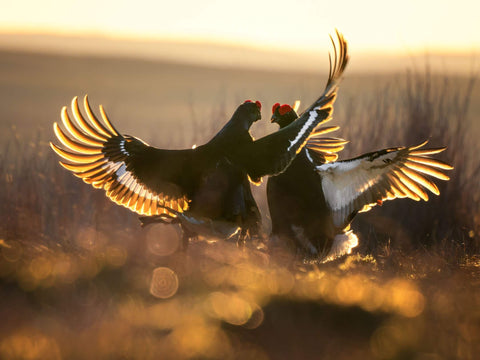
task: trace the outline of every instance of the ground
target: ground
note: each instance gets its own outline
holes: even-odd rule
[[[479,186],[478,135],[479,92],[472,77],[439,76],[426,71],[377,76],[369,74],[344,75],[333,119],[342,128],[336,135],[352,141],[340,155],[341,159],[389,146],[412,145],[428,137],[432,146],[449,146],[442,159],[455,167],[450,181],[439,184],[441,194],[427,203],[402,200],[388,202],[361,216],[353,224],[361,244],[352,254],[327,264],[306,264],[282,248],[257,249],[252,243],[239,247],[233,242],[196,241],[183,250],[177,228],[160,224],[142,229],[136,215],[110,202],[100,190],[94,190],[61,168],[46,142],[53,139],[52,123],[59,120],[60,109],[74,97],[88,92],[93,104],[103,104],[118,129],[160,147],[181,148],[204,142],[227,121],[237,104],[249,98],[263,101],[263,117],[268,120],[271,104],[301,99],[305,106],[322,91],[326,77],[320,74],[266,72],[209,68],[108,58],[98,59],[3,53],[0,58],[0,119],[1,123],[0,182],[0,359],[177,359],[182,358],[263,359],[474,359],[479,352],[480,328]],[[253,188],[264,219],[264,231],[269,232],[269,221],[263,186]],[[276,130],[265,120],[252,129],[257,136]]]

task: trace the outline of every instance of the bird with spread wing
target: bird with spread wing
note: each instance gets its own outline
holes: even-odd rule
[[[261,118],[261,102],[246,101],[239,106],[225,125],[209,142],[193,149],[173,150],[156,148],[133,136],[121,134],[112,124],[103,107],[99,106],[100,118],[95,115],[86,95],[83,102],[84,114],[80,109],[77,98],[73,99],[71,107],[72,118],[65,106],[61,111],[62,127],[54,122],[54,132],[61,145],[50,143],[51,148],[60,156],[62,166],[95,188],[102,189],[111,200],[141,215],[145,224],[153,221],[181,223],[186,239],[199,235],[227,238],[239,232],[244,236],[258,235],[260,231],[260,214],[250,189],[249,180],[258,183],[264,175],[275,175],[284,171],[304,146],[310,135],[318,125],[330,120],[338,83],[347,63],[346,42],[341,34],[337,32],[338,48],[334,46],[334,61],[330,63],[330,74],[325,91],[296,121],[278,131],[257,140],[253,139],[249,132],[251,125]]]
[[[312,137],[304,148],[284,173],[269,178],[267,184],[267,195],[272,224],[272,237],[291,245],[305,257],[310,258],[328,260],[350,252],[358,243],[358,238],[350,229],[350,224],[357,213],[367,211],[372,207],[385,201],[400,198],[409,198],[415,200],[428,200],[427,190],[439,196],[439,189],[431,179],[450,180],[442,171],[454,169],[449,165],[433,157],[447,148],[425,148],[427,141],[417,146],[389,148],[362,155],[353,159],[337,161],[337,154],[347,142],[342,139],[320,137],[325,133],[338,129],[336,126],[317,130],[317,137],[314,132]],[[281,129],[295,122],[298,116],[295,109],[288,105],[275,104],[272,110],[272,122],[278,123]]]

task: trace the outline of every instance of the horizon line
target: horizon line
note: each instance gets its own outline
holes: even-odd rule
[[[320,43],[317,50],[295,49],[287,49],[271,46],[264,47],[254,44],[240,43],[209,38],[167,37],[157,37],[143,38],[132,36],[114,36],[110,34],[63,32],[65,33],[18,31],[6,31],[0,27],[0,49],[11,51],[18,51],[51,54],[68,55],[105,56],[151,60],[162,60],[196,65],[279,70],[300,70],[304,72],[317,72],[319,62],[328,61],[327,53],[331,52],[331,47],[327,47]],[[479,54],[475,49],[449,52],[445,50],[404,51],[388,49],[384,51],[377,49],[351,49],[351,57],[357,60],[351,62],[351,67],[354,72],[374,71],[383,73],[397,71],[405,68],[407,64],[423,59],[434,62],[432,69],[447,70],[462,73],[478,72]],[[204,47],[212,52],[211,56],[206,55]],[[136,51],[132,52],[132,45]],[[32,41],[34,38],[41,41]],[[385,59],[390,60],[386,64]]]
[[[57,38],[95,39],[119,42],[159,43],[206,44],[214,46],[230,47],[252,49],[259,51],[278,51],[282,52],[299,51],[306,53],[316,53],[323,52],[327,46],[330,50],[330,40],[326,37],[319,40],[318,49],[313,49],[302,46],[289,45],[287,51],[284,47],[265,42],[256,44],[236,39],[230,39],[218,36],[192,36],[173,34],[153,35],[120,33],[81,30],[77,31],[69,30],[68,31],[51,28],[46,28],[40,31],[36,28],[4,27],[0,23],[0,36],[41,36]],[[415,56],[427,54],[453,56],[457,55],[461,56],[474,55],[480,54],[480,48],[470,47],[466,48],[449,46],[443,47],[433,46],[429,47],[423,46],[404,48],[380,48],[374,46],[356,49],[355,52],[362,54],[411,54]]]

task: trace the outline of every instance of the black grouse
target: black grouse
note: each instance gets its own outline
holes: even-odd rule
[[[450,165],[428,156],[442,152],[446,148],[423,148],[427,141],[417,146],[389,148],[366,154],[352,159],[332,162],[336,157],[335,152],[341,149],[345,143],[338,139],[321,139],[316,139],[317,144],[325,143],[325,147],[318,146],[314,152],[308,144],[294,160],[288,169],[281,174],[269,178],[267,184],[267,195],[272,224],[272,239],[279,238],[282,243],[287,243],[308,259],[330,260],[347,253],[358,244],[358,238],[350,229],[350,225],[356,213],[367,211],[372,207],[386,200],[409,197],[414,200],[429,200],[425,188],[438,196],[439,192],[437,187],[425,174],[442,180],[449,180],[449,177],[439,170],[449,170],[454,169]],[[278,123],[281,129],[295,122],[297,115],[294,109],[288,105],[275,104],[272,110],[272,122]],[[336,143],[341,146],[332,149],[327,145]]]
[[[73,122],[65,107],[61,110],[61,116],[65,131],[55,122],[54,131],[63,147],[50,143],[53,150],[62,158],[61,165],[96,188],[104,189],[108,197],[113,201],[153,221],[181,223],[186,237],[201,235],[227,238],[241,230],[243,235],[259,234],[260,215],[249,186],[249,181],[259,182],[263,176],[278,174],[285,170],[305,144],[312,131],[320,124],[329,120],[336,95],[337,83],[347,64],[346,43],[342,35],[337,32],[339,48],[334,47],[334,61],[330,63],[330,74],[326,89],[298,120],[276,132],[254,141],[249,132],[251,125],[261,118],[261,103],[248,101],[239,106],[230,120],[209,142],[194,149],[172,150],[154,148],[137,138],[119,133],[109,120],[102,106],[100,106],[101,121],[94,115],[86,96],[84,102],[86,118],[81,114],[76,97],[72,102]],[[150,220],[143,218],[144,223]]]
[[[261,118],[261,102],[247,101],[238,107],[231,119],[219,132],[216,136],[205,145],[193,149],[177,150],[167,150],[154,148],[137,138],[127,135],[121,135],[110,122],[102,106],[100,106],[101,122],[94,114],[85,95],[84,106],[88,122],[80,111],[77,98],[72,101],[73,122],[68,113],[66,107],[62,108],[61,116],[65,131],[54,122],[54,132],[64,148],[50,143],[53,150],[62,158],[61,165],[96,188],[102,188],[111,200],[139,214],[143,223],[147,224],[153,222],[180,223],[184,231],[184,240],[199,234],[227,238],[234,235],[241,228],[256,234],[259,227],[260,217],[257,206],[250,191],[246,169],[236,161],[236,147],[244,148],[253,142],[248,130],[253,123]]]

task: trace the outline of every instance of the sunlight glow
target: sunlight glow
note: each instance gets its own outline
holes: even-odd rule
[[[480,3],[469,0],[461,0],[454,2],[429,0],[420,2],[412,0],[394,3],[377,0],[333,2],[326,3],[307,0],[300,0],[295,2],[267,0],[260,2],[252,0],[243,1],[240,7],[237,2],[208,0],[200,2],[187,0],[164,3],[141,0],[134,2],[108,0],[99,2],[91,0],[66,2],[57,0],[42,1],[20,0],[3,7],[0,16],[0,32],[16,32],[91,35],[128,39],[150,39],[204,41],[218,43],[244,45],[261,48],[298,49],[318,52],[318,44],[322,36],[338,27],[355,47],[363,51],[446,51],[470,51],[479,47],[480,39],[480,30],[478,26]]]

